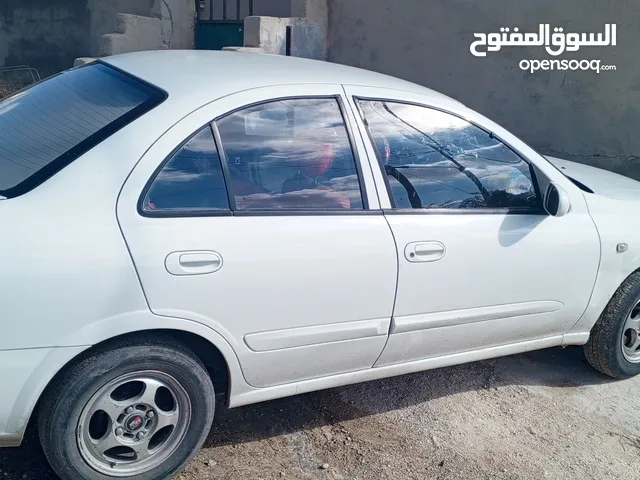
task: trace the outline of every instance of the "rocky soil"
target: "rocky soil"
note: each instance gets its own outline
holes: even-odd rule
[[[583,359],[579,348],[554,349],[339,388],[221,412],[205,447],[177,479],[184,480],[312,479],[564,479],[640,479],[640,378],[622,381],[612,381],[592,370]],[[56,478],[47,466],[32,428],[22,448],[0,450],[0,480],[52,480]]]

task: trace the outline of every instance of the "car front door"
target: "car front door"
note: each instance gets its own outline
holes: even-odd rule
[[[461,106],[452,105],[459,113],[446,112],[453,107],[436,99],[360,87],[347,87],[347,92],[364,137],[370,140],[370,156],[378,161],[377,181],[386,215],[397,244],[399,267],[398,290],[389,341],[376,366],[392,364],[519,343],[526,349],[526,342],[547,338],[559,343],[585,310],[595,281],[599,262],[599,239],[581,192],[550,165],[534,165],[500,138],[507,138],[523,150],[527,147],[502,129]],[[549,215],[543,210],[540,185],[548,185],[550,180],[557,181],[570,192],[572,204],[570,213],[558,219]]]
[[[362,139],[350,133],[355,120],[350,109],[345,108],[340,86],[303,86],[261,88],[221,99],[189,115],[158,140],[143,157],[125,185],[116,210],[151,310],[158,315],[182,318],[206,324],[223,336],[235,350],[248,385],[264,387],[372,367],[387,342],[397,278],[397,261],[392,234],[378,204],[370,166],[361,167],[359,155],[363,150]]]

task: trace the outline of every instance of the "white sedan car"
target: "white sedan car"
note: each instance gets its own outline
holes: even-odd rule
[[[123,478],[163,480],[179,472],[205,440],[214,417],[215,398],[231,408],[330,387],[555,346],[584,345],[588,362],[605,374],[619,379],[640,373],[640,183],[605,171],[543,156],[504,129],[456,101],[414,84],[354,68],[286,57],[225,52],[141,52],[111,57],[53,77],[0,102],[0,318],[0,446],[20,445],[28,420],[36,418],[43,448],[54,470],[64,480]]]

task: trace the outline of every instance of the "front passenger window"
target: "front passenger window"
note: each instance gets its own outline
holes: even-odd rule
[[[414,105],[381,101],[358,100],[359,105],[384,172],[387,176],[391,195],[397,208],[450,209],[507,209],[539,211],[541,202],[537,192],[531,166],[507,146],[489,133],[462,119],[438,110]]]

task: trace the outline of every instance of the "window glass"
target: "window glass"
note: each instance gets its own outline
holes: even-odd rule
[[[185,143],[171,158],[157,175],[148,191],[143,202],[143,209],[150,213],[162,211],[169,211],[182,212],[186,211],[229,210],[229,203],[221,163],[210,126],[207,126]]]
[[[508,147],[487,132],[455,116],[425,107],[389,102],[360,100],[359,104],[381,163],[388,177],[391,192],[397,208],[467,209],[482,208],[538,208],[540,204],[529,164]]]
[[[0,102],[0,195],[13,196],[23,193],[44,180],[117,130],[160,103],[165,98],[163,93],[104,64],[93,63],[84,67],[70,70],[39,83]]]
[[[334,99],[291,99],[271,102],[253,106],[229,115],[217,122],[223,147],[227,160],[231,186],[238,210],[251,210],[296,209],[301,210],[364,209],[356,163],[338,102]]]

